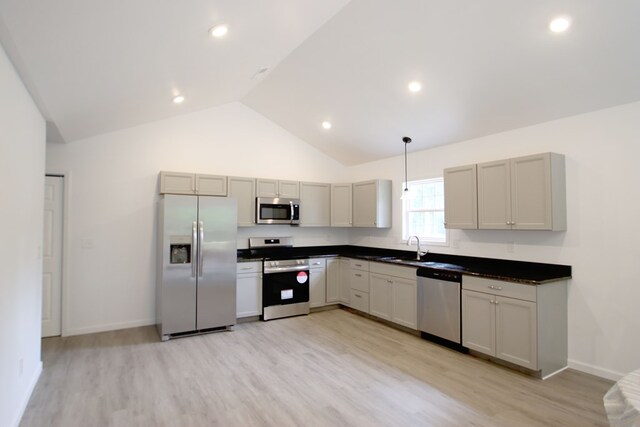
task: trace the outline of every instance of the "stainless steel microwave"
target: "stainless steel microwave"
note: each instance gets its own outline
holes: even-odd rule
[[[300,223],[300,200],[296,199],[282,198],[272,198],[256,197],[256,224],[285,224],[296,225]]]

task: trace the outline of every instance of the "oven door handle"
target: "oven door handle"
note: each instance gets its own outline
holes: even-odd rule
[[[273,267],[265,268],[264,271],[265,274],[279,273],[288,272],[303,271],[307,271],[310,269],[308,265],[299,265],[301,266],[287,267]]]

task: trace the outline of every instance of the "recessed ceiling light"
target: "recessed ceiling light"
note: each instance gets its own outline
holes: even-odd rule
[[[419,82],[417,81],[413,81],[408,84],[408,87],[411,92],[418,92],[421,90],[422,86],[423,85]]]
[[[174,102],[172,103],[178,104],[182,103],[185,99],[186,98],[182,95],[176,95],[178,96],[174,96],[172,100]]]
[[[552,32],[559,33],[566,31],[570,26],[571,25],[571,21],[568,17],[564,16],[560,16],[562,17],[557,17],[550,21],[549,26],[549,28]]]
[[[322,127],[325,129],[330,129],[332,126],[331,122],[327,121],[323,121],[322,123]]]
[[[220,24],[213,27],[209,30],[211,36],[218,38],[222,37],[226,35],[228,31],[228,26],[224,24]]]

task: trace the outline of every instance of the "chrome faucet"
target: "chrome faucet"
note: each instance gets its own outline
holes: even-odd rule
[[[420,260],[422,255],[426,255],[428,253],[428,249],[426,252],[422,252],[420,249],[420,241],[418,237],[419,236],[410,236],[407,240],[406,244],[408,245],[406,246],[410,246],[412,239],[415,238],[417,245],[416,259],[419,260]]]

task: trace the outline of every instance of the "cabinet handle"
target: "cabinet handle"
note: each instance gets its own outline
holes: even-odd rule
[[[354,294],[354,296],[358,298],[362,298],[362,296],[358,294]]]
[[[362,267],[362,265],[360,264],[353,264],[357,267]]]
[[[394,282],[392,280],[388,280],[387,278],[387,283],[393,284],[392,283]]]
[[[356,272],[355,276],[358,277],[362,277],[362,275],[361,274],[357,274]]]
[[[242,270],[251,270],[254,268],[252,267],[243,267]]]
[[[503,288],[499,286],[496,286],[495,289],[499,291],[501,291]]]
[[[314,262],[313,265],[320,265],[320,262]]]

